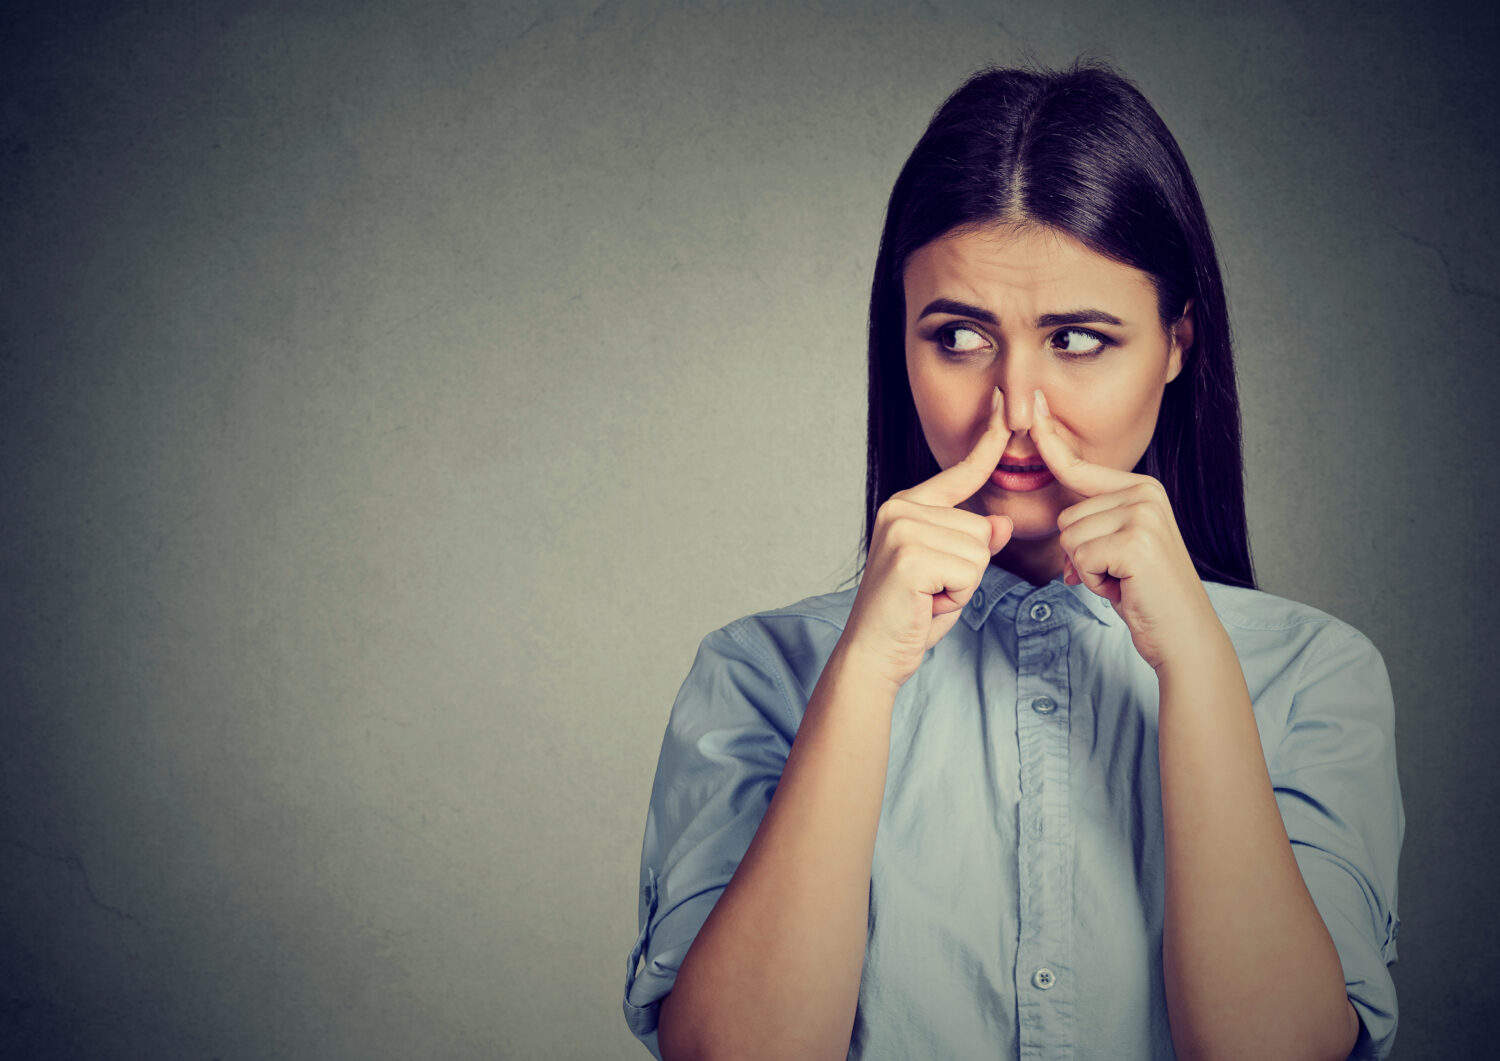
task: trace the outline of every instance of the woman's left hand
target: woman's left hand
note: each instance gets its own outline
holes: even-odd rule
[[[1181,535],[1165,489],[1156,478],[1087,462],[1064,436],[1038,388],[1034,394],[1033,440],[1054,478],[1084,499],[1059,513],[1060,542],[1065,553],[1064,580],[1069,585],[1081,582],[1095,593],[1110,600],[1130,630],[1136,650],[1158,672],[1167,661],[1193,656],[1210,636],[1223,630]]]

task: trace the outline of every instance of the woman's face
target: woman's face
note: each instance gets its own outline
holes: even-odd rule
[[[1015,227],[996,224],[974,232],[937,238],[909,256],[904,271],[906,363],[911,390],[927,443],[939,466],[945,469],[965,457],[985,429],[993,387],[1002,390],[1010,435],[1003,462],[1043,463],[1033,436],[1033,390],[1041,388],[1063,437],[1088,461],[1128,471],[1138,463],[1152,437],[1165,384],[1177,376],[1193,336],[1190,312],[1169,335],[1159,322],[1155,291],[1147,274],[1099,255],[1063,232],[1038,226]],[[960,507],[981,514],[1006,515],[1015,524],[1011,540],[995,561],[1039,585],[1060,574],[1064,555],[1057,538],[1059,512],[1082,499],[1053,479],[1035,490],[1007,489],[991,481]]]

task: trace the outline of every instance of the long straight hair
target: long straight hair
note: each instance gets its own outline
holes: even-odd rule
[[[867,562],[878,508],[892,495],[940,472],[924,437],[911,392],[905,361],[904,265],[913,251],[950,232],[1001,222],[1042,225],[1066,233],[1094,251],[1149,274],[1156,292],[1159,318],[1165,330],[1179,320],[1188,298],[1193,300],[1194,336],[1178,375],[1166,384],[1153,436],[1134,470],[1162,483],[1200,578],[1253,589],[1255,585],[1244,505],[1242,441],[1228,313],[1211,231],[1194,181],[1175,139],[1141,91],[1102,60],[1080,58],[1067,70],[985,68],[969,77],[939,108],[896,179],[889,201],[874,271],[869,320],[867,481],[865,521],[857,579]]]

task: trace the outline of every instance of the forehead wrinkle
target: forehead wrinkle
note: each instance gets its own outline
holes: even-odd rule
[[[932,289],[919,306],[936,299],[953,299],[991,312],[1002,321],[1013,320],[1027,328],[1043,314],[1067,314],[1092,305],[1128,322],[1137,315],[1134,301],[1138,297],[1155,306],[1155,289],[1147,275],[1100,275],[1093,263],[1082,263],[1074,270],[1054,258],[1040,266],[1032,260],[1021,263],[998,263],[992,260],[965,260],[950,254],[934,264]]]
[[[955,273],[940,276],[928,299],[919,301],[919,306],[935,298],[948,298],[988,310],[1004,323],[1013,323],[1025,327],[1047,308],[1040,305],[1043,295],[1040,290],[1057,282],[1057,277],[1037,277],[1027,272],[1016,282],[1005,280],[979,287],[972,282],[972,278]],[[1081,304],[1078,299],[1063,300]]]
[[[986,228],[952,232],[919,249],[922,271],[933,283],[923,285],[922,298],[906,298],[907,320],[935,298],[949,298],[991,311],[1004,325],[1027,329],[1043,314],[1066,313],[1086,306],[1103,308],[1128,324],[1142,314],[1154,318],[1156,293],[1148,275],[1067,240],[1061,233],[1043,226],[1020,233]],[[1150,303],[1149,309],[1139,309],[1134,302]]]

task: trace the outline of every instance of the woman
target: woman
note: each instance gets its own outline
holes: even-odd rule
[[[1210,232],[1193,180],[1174,140],[1138,89],[1103,64],[1076,64],[1068,71],[981,70],[942,105],[895,182],[871,294],[867,521],[859,586],[739,619],[704,638],[668,722],[646,824],[637,940],[629,958],[623,1011],[632,1030],[657,1057],[1386,1056],[1395,1033],[1396,873],[1405,820],[1394,760],[1394,709],[1383,657],[1357,629],[1325,612],[1256,589],[1247,545],[1237,403],[1227,311]]]

